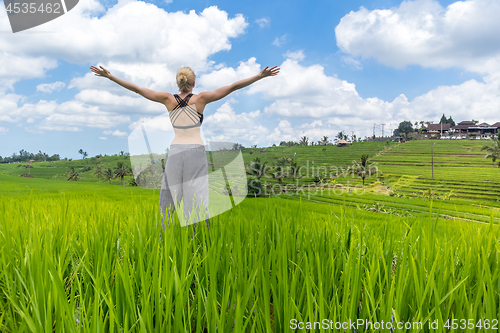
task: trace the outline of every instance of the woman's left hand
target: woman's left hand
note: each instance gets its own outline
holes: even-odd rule
[[[111,73],[107,70],[101,66],[98,66],[102,69],[100,69],[94,66],[92,66],[90,67],[95,74],[96,76],[100,76],[108,78],[111,76]]]

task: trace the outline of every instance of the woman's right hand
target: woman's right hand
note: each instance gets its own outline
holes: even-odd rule
[[[270,76],[274,76],[278,74],[280,69],[278,66],[275,66],[271,68],[267,68],[270,66],[266,66],[260,73],[261,76],[264,77]]]

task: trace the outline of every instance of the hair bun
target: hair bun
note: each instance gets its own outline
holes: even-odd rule
[[[182,67],[182,68],[178,70],[176,79],[179,89],[184,92],[190,90],[195,81],[195,75],[191,68],[187,67]]]

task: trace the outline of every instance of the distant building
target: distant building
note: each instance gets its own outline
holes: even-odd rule
[[[347,146],[349,142],[345,140],[340,140],[336,142],[337,147],[345,147]]]
[[[489,134],[493,134],[497,133],[498,129],[498,127],[496,126],[490,126],[489,124],[485,123],[481,123],[481,124],[469,127],[469,134],[478,135]]]
[[[468,132],[469,127],[475,126],[474,122],[470,121],[463,121],[452,127],[452,131],[455,133],[462,134],[467,134]]]
[[[426,127],[426,131],[429,133],[437,131],[438,132],[441,134],[445,133],[443,132],[448,132],[451,128],[451,124],[447,123],[442,123],[444,124],[430,124]]]
[[[462,121],[452,128],[453,132],[461,134],[476,135],[495,134],[500,132],[500,122],[496,122],[495,124],[491,125],[484,122],[480,124],[475,124],[471,121]]]
[[[430,134],[430,139],[436,139],[440,138],[440,133],[441,135],[440,131],[434,130],[436,131],[431,131],[427,132]]]

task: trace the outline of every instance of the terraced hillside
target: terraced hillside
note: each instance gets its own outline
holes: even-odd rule
[[[427,194],[446,195],[451,193],[458,198],[462,198],[495,201],[500,200],[500,169],[493,166],[491,160],[483,160],[485,153],[480,149],[489,142],[481,141],[439,141],[421,140],[407,142],[394,147],[384,152],[370,161],[378,162],[378,168],[384,173],[385,182],[394,190],[409,196],[423,196]],[[434,171],[434,179],[432,179],[432,163]]]
[[[353,160],[359,161],[363,154],[367,154],[371,158],[385,150],[398,144],[395,143],[374,142],[357,142],[346,147],[328,146],[305,146],[283,147],[269,147],[265,149],[257,148],[245,148],[243,151],[243,157],[246,164],[248,164],[258,156],[263,164],[266,161],[268,166],[272,166],[280,157],[291,158],[298,164],[300,176],[298,180],[298,184],[305,184],[313,182],[314,178],[314,174],[321,173],[325,175],[325,180],[331,175],[336,175],[336,182],[344,185],[347,181],[351,184],[358,184],[360,181],[358,177],[354,175],[347,175],[347,168],[353,166]],[[271,177],[272,169],[270,169],[268,173],[261,179],[269,183],[278,182]],[[286,178],[283,180],[283,184],[292,183],[291,170]],[[375,178],[366,179],[367,184],[374,182]],[[289,168],[288,164],[285,168]]]

